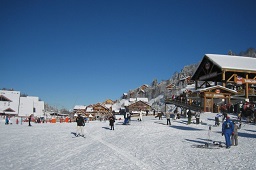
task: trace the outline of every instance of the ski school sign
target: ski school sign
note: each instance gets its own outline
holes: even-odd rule
[[[254,79],[244,79],[244,83],[255,84],[256,84],[256,80]]]
[[[256,84],[256,79],[246,79],[241,77],[237,77],[235,80],[236,84],[246,84],[244,83],[252,84]]]

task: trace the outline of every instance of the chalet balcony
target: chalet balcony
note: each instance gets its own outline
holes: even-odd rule
[[[237,90],[237,94],[235,95],[240,96],[245,96],[245,89],[239,89],[241,90]],[[248,94],[250,96],[255,96],[256,94],[256,90],[254,89],[249,89]]]

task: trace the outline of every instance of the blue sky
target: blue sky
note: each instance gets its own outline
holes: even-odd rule
[[[118,100],[122,94],[143,84],[150,84],[155,78],[159,82],[170,78],[174,72],[178,72],[186,65],[198,63],[202,59],[203,55],[208,53],[225,54],[230,50],[236,53],[243,51],[251,47],[256,48],[256,0],[250,0],[126,0],[0,0],[0,46],[1,70],[0,88],[12,88],[26,94],[39,97],[47,103],[56,107],[69,109],[76,105],[87,105],[105,101],[107,99]]]

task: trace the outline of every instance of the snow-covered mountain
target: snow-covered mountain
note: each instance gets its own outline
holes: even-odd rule
[[[127,91],[127,96],[128,98],[133,97],[133,98],[140,97],[144,97],[149,99],[149,103],[154,109],[163,111],[164,110],[165,98],[171,97],[173,95],[178,95],[184,91],[185,89],[193,87],[193,85],[189,85],[187,81],[185,81],[185,80],[193,75],[199,63],[197,64],[192,64],[184,67],[180,72],[176,72],[167,80],[161,81],[159,84],[156,79],[150,84],[152,85],[142,85],[142,86],[128,92]],[[172,84],[175,87],[170,91],[165,87]]]

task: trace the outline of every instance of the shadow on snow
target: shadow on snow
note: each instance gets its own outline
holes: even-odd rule
[[[110,130],[110,128],[108,127],[102,127],[103,129]]]
[[[174,128],[182,130],[187,130],[196,131],[200,131],[203,129],[192,128],[194,127],[182,126],[177,126],[173,125],[169,127]]]
[[[185,139],[186,141],[195,143],[200,144],[205,144],[206,142],[205,141],[197,140]],[[206,139],[205,139],[205,140],[209,141]]]

